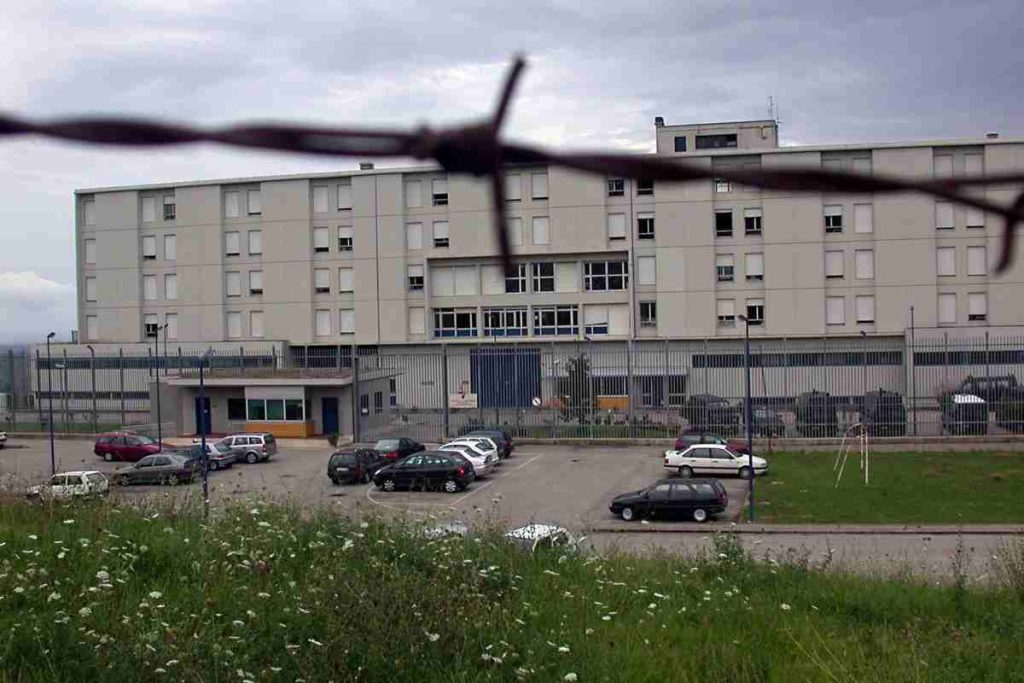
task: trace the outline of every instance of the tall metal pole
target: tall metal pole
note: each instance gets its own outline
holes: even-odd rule
[[[91,381],[90,381],[92,396],[92,415],[91,417],[94,431],[96,431],[98,424],[97,397],[96,386],[95,350],[91,345],[87,345],[90,355],[90,367]]]
[[[65,434],[70,432],[69,423],[70,418],[67,374],[68,363],[67,356],[67,350],[62,348],[63,363],[61,366],[61,370],[62,408],[62,416]]]
[[[744,366],[745,374],[745,400],[744,404],[745,418],[746,442],[748,453],[749,475],[748,479],[749,485],[749,521],[754,523],[755,515],[754,483],[755,473],[753,460],[752,439],[751,381],[750,362],[749,321],[745,316],[741,316],[745,324]]]
[[[448,382],[448,360],[447,345],[442,343],[441,367],[442,419],[442,441],[447,441],[449,433],[449,405]]]
[[[911,371],[911,387],[913,410],[913,433],[915,437],[918,434],[917,417],[918,408],[916,384],[916,346],[915,333],[914,306],[910,306],[910,317],[911,347],[909,352],[909,356]]]
[[[159,333],[162,328],[166,328],[166,325],[157,327],[157,334],[154,338],[154,353],[153,357],[155,366],[156,392],[157,424],[158,438],[158,451],[162,452],[162,425],[160,389],[159,346]]]
[[[868,391],[867,376],[867,337],[866,332],[862,330],[860,333],[862,338],[862,379],[863,391],[862,393],[866,395]]]
[[[208,456],[206,442],[206,416],[207,414],[204,397],[204,375],[203,368],[210,351],[208,350],[199,357],[199,425],[200,441],[202,457],[202,472],[204,516],[208,516],[209,506],[208,473]]]
[[[123,348],[119,348],[119,362],[118,366],[119,382],[120,407],[121,419],[121,425],[124,426],[126,419],[125,383],[124,382],[124,361]]]
[[[47,350],[47,376],[48,382],[47,382],[49,401],[49,433],[51,464],[51,475],[56,475],[55,456],[54,430],[53,419],[53,402],[52,379],[52,372],[51,339],[55,336],[55,332],[51,332],[46,336]]]
[[[35,349],[36,371],[36,401],[38,414],[39,428],[41,431],[44,420],[43,415],[43,404],[41,399],[42,387],[41,360],[39,350]]]

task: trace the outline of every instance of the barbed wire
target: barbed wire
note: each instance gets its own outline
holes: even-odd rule
[[[494,211],[494,227],[505,267],[511,269],[512,255],[506,227],[503,167],[522,163],[555,165],[605,176],[624,177],[647,181],[680,182],[717,179],[763,189],[811,193],[875,194],[915,192],[973,207],[1000,217],[1003,223],[996,273],[1003,273],[1012,261],[1016,228],[1024,219],[1024,191],[1019,191],[1013,204],[1001,205],[978,193],[979,186],[1024,184],[1024,172],[937,179],[918,179],[873,173],[869,175],[816,168],[768,169],[718,168],[690,163],[684,159],[614,153],[560,153],[526,145],[501,143],[500,132],[526,61],[517,56],[507,74],[493,116],[481,122],[437,130],[424,126],[414,131],[275,125],[241,125],[205,129],[186,125],[127,118],[77,117],[44,122],[0,113],[0,137],[33,134],[59,139],[116,146],[160,146],[207,142],[243,147],[321,155],[371,158],[402,157],[436,161],[446,172],[489,177]]]

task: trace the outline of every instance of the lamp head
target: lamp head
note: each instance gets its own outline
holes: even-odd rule
[[[49,340],[55,337],[56,333],[55,332],[51,332],[47,334],[46,339]]]

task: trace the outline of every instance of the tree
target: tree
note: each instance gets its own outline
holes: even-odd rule
[[[591,412],[594,406],[592,390],[590,358],[583,354],[566,359],[566,377],[560,379],[562,394],[566,399],[562,412],[563,418],[568,421],[573,419],[583,425],[584,420]]]

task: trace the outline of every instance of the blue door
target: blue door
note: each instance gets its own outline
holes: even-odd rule
[[[321,401],[322,411],[322,416],[323,434],[327,435],[339,433],[338,397],[322,397]]]
[[[211,415],[210,398],[204,396],[201,402],[199,397],[195,397],[195,415],[196,433],[209,435],[211,432]]]

